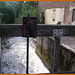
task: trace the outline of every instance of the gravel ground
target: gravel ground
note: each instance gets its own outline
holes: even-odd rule
[[[26,46],[27,42],[26,44],[26,38],[20,37],[12,37],[10,38],[2,38],[2,73],[5,74],[26,74],[26,49],[27,51]],[[30,38],[29,49],[29,73],[32,74],[45,73],[49,73],[49,72],[45,67],[35,52],[36,47],[36,43],[35,45],[32,38]]]

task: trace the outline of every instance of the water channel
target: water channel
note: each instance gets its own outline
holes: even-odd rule
[[[26,43],[27,39],[23,37],[11,37],[5,38],[6,37],[2,38],[2,73],[5,74],[26,74],[26,57],[27,45],[27,41]],[[29,42],[30,40],[29,45],[29,73],[32,74],[46,73],[50,73],[49,72],[43,64],[39,57],[37,55],[35,51],[36,49],[36,43],[34,43],[34,39],[32,38],[30,38]]]

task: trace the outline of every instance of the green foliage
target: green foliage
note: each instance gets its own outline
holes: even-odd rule
[[[15,17],[15,12],[11,5],[3,1],[0,1],[0,13],[3,14],[2,19],[2,23],[14,23]]]
[[[23,3],[22,8],[22,14],[21,12],[19,16],[22,20],[23,17],[27,17],[28,13],[29,13],[31,17],[38,17],[38,2],[36,1],[27,1]]]
[[[6,0],[6,3],[10,4],[14,9],[16,14],[16,18],[18,18],[20,13],[21,13],[22,6],[24,2],[25,1],[9,1],[7,2]]]
[[[2,19],[3,15],[4,14],[0,13],[0,19]]]
[[[21,1],[0,1],[0,18],[2,18],[2,23],[14,23],[16,17],[17,18],[18,18],[22,20],[24,18],[22,17],[27,17],[28,13],[29,13],[31,17],[37,17],[38,19],[38,2],[36,1],[25,1],[27,2]]]
[[[59,22],[58,20],[57,24],[61,24],[60,20]]]
[[[17,1],[16,6],[15,6],[16,18],[20,17],[19,16],[20,13],[21,15],[22,4],[23,6],[24,1]]]

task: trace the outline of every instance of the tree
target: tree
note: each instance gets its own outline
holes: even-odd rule
[[[20,13],[21,13],[21,9],[24,2],[25,1],[6,1],[6,3],[12,6],[16,14],[16,18],[18,18]]]
[[[16,5],[15,5],[16,17],[17,18],[18,18],[20,13],[21,13],[22,6],[24,1],[17,1]]]
[[[38,2],[36,1],[27,1],[23,3],[22,8],[22,13],[18,16],[21,18],[26,17],[28,14],[29,13],[31,17],[38,17]]]
[[[0,13],[0,19],[2,19],[3,15],[4,14]]]
[[[0,1],[0,12],[3,16],[2,17],[2,23],[14,23],[15,19],[15,12],[12,6],[9,4],[3,1]]]

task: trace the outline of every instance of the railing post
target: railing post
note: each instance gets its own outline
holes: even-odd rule
[[[0,74],[2,74],[2,66],[1,55],[1,36],[0,38]],[[1,18],[0,20],[0,25],[1,23]]]
[[[54,47],[55,45],[54,49],[54,53],[53,66],[53,70],[52,68],[53,72],[57,72],[58,70],[58,66],[59,56],[60,44],[60,38],[59,37],[55,37],[55,42]]]
[[[26,74],[29,74],[29,36],[27,36],[27,58],[26,69]]]

